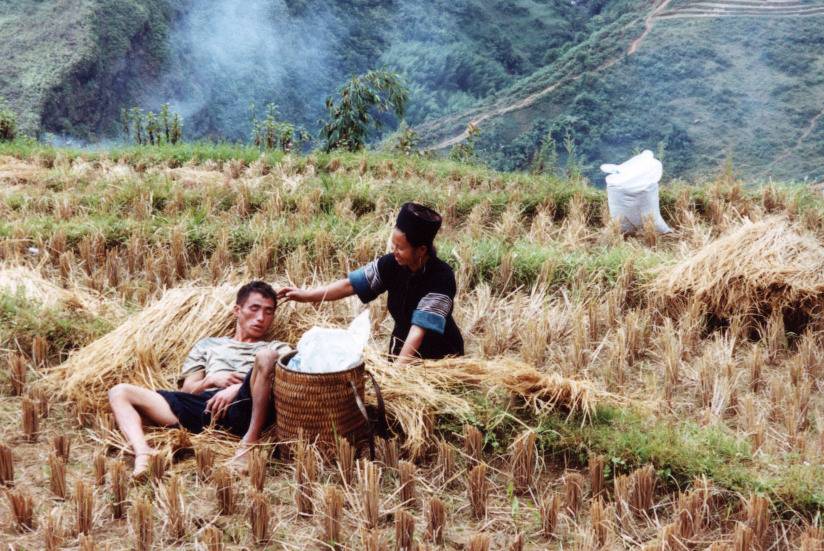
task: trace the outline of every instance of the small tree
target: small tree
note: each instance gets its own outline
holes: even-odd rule
[[[478,126],[474,123],[470,122],[467,128],[467,136],[465,140],[454,145],[450,151],[449,158],[454,161],[467,163],[477,160],[476,153],[476,144],[480,131]]]
[[[395,152],[407,156],[419,153],[418,147],[420,142],[419,136],[415,130],[407,126],[405,122],[402,122],[395,139],[392,149]]]
[[[252,132],[252,141],[258,148],[267,150],[278,149],[288,153],[297,145],[309,142],[311,138],[308,132],[287,121],[279,121],[276,104],[271,103],[267,105],[266,117],[260,121],[256,116],[254,103],[250,105]]]
[[[180,115],[171,111],[168,104],[164,104],[158,115],[151,111],[144,113],[139,107],[134,107],[128,110],[121,108],[121,124],[126,138],[138,145],[148,145],[177,144],[182,138],[182,128],[183,124]]]
[[[17,130],[17,124],[15,114],[7,107],[3,98],[0,98],[0,142],[5,141],[11,141],[15,139]]]
[[[327,152],[339,148],[356,151],[364,147],[370,125],[377,129],[382,128],[382,120],[374,115],[392,111],[399,118],[403,117],[408,99],[408,91],[398,74],[382,70],[376,70],[352,78],[339,89],[339,99],[336,104],[332,97],[327,98],[326,103],[329,119],[324,125],[321,131],[321,137],[325,142],[324,147]]]

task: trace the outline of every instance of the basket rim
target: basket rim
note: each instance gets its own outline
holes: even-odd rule
[[[338,375],[361,369],[365,369],[365,362],[363,361],[351,368],[337,371],[320,373],[312,373],[292,370],[285,366],[284,359],[287,362],[299,352],[297,350],[293,350],[278,358],[277,363],[277,367],[288,373],[304,376],[313,377],[319,377],[331,375]]]

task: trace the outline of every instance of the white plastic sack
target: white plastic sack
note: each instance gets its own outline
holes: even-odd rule
[[[371,329],[369,310],[366,309],[352,321],[347,329],[313,327],[302,336],[297,345],[297,353],[290,361],[287,367],[291,370],[307,373],[329,373],[343,371],[353,368],[363,361],[363,352],[368,342]]]
[[[659,205],[659,183],[663,170],[662,163],[656,159],[650,150],[646,150],[619,165],[609,164],[601,165],[601,170],[609,175],[606,178],[608,203],[610,215],[613,219],[620,219],[622,232],[633,232],[642,228],[646,219],[651,218],[655,228],[660,233],[668,233],[672,231],[661,216]]]

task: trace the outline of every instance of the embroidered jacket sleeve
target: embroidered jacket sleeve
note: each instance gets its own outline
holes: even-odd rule
[[[447,319],[452,314],[454,297],[456,293],[456,287],[454,276],[451,272],[445,272],[432,280],[431,290],[420,299],[412,315],[411,323],[424,329],[443,335],[445,331]]]
[[[391,254],[387,254],[350,273],[348,278],[354,289],[357,295],[363,303],[367,303],[373,300],[388,289],[396,271],[397,264],[394,258]]]

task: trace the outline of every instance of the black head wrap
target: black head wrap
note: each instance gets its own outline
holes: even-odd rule
[[[431,209],[422,205],[415,203],[409,202],[402,205],[396,221],[396,227],[405,234],[407,240],[411,245],[415,247],[423,245],[432,246],[435,237],[441,226],[442,218],[438,213]]]

